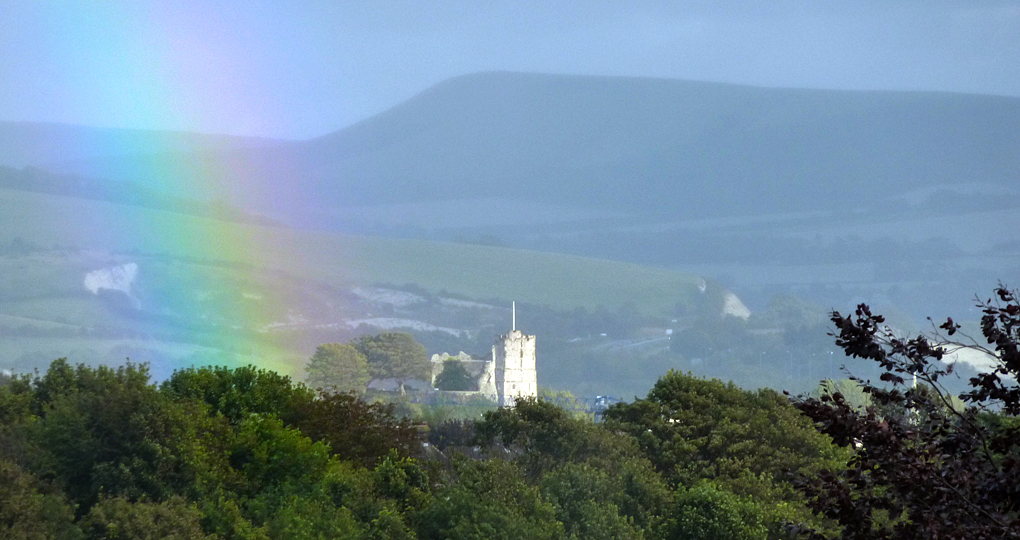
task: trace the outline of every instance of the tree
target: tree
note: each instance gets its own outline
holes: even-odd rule
[[[47,540],[78,539],[83,537],[81,531],[75,526],[73,509],[61,495],[44,493],[38,489],[36,478],[23,470],[14,463],[0,459],[0,537],[11,540]]]
[[[359,394],[363,394],[370,379],[368,363],[365,356],[351,345],[337,343],[321,344],[312,357],[306,369],[306,382],[310,387],[332,392],[353,392]]]
[[[41,478],[53,478],[82,515],[103,496],[163,500],[198,482],[199,476],[209,469],[222,466],[223,455],[215,451],[228,428],[222,419],[210,417],[204,404],[190,400],[174,401],[150,384],[146,367],[129,364],[116,369],[79,365],[73,368],[63,361],[56,361],[45,376],[32,381],[33,407],[41,412],[26,431],[37,450],[24,459],[25,466]]]
[[[633,435],[659,470],[674,485],[692,485],[704,477],[724,483],[731,480],[739,483],[747,471],[756,476],[766,475],[780,482],[792,481],[799,472],[809,474],[818,470],[835,466],[841,453],[804,418],[781,394],[769,389],[746,391],[731,383],[703,379],[672,370],[660,378],[645,399],[613,405],[604,413],[608,423]]]
[[[391,378],[397,381],[401,395],[405,394],[404,383],[410,379],[418,379],[427,380],[432,372],[425,347],[417,341],[411,334],[396,332],[385,332],[374,336],[363,336],[353,341],[353,346],[367,358],[371,375],[375,378]]]
[[[178,496],[161,503],[131,502],[123,498],[104,499],[94,506],[83,521],[83,526],[88,540],[154,540],[163,539],[186,540],[215,540],[217,536],[204,534],[201,525],[201,511]]]
[[[772,536],[778,535],[787,522],[813,522],[822,525],[804,503],[804,496],[794,489],[794,482],[800,477],[839,468],[847,452],[836,447],[790,404],[788,398],[769,389],[746,391],[731,383],[703,379],[671,370],[658,381],[645,399],[613,405],[604,414],[607,426],[630,434],[640,445],[647,457],[674,489],[692,488],[707,479],[715,487],[758,505]]]
[[[258,506],[258,520],[268,520],[277,504],[290,495],[307,493],[313,486],[317,485],[329,469],[330,461],[329,446],[322,442],[315,442],[297,429],[285,426],[281,421],[268,415],[250,417],[242,422],[228,452],[231,467],[243,475],[243,481],[238,483],[238,493],[249,499],[261,498],[268,503]]]
[[[541,484],[542,492],[555,506],[558,518],[566,525],[568,531],[582,538],[613,534],[626,539],[633,531],[630,525],[645,530],[653,529],[668,505],[669,493],[666,484],[632,438],[622,433],[574,416],[549,401],[523,398],[516,401],[513,408],[503,408],[483,414],[483,420],[476,424],[476,443],[487,448],[499,443],[511,454],[528,478]]]
[[[867,305],[861,304],[849,318],[833,311],[831,319],[836,327],[836,343],[849,356],[875,361],[883,370],[880,378],[889,388],[858,380],[875,405],[862,411],[838,392],[818,398],[802,398],[796,405],[839,445],[854,449],[844,471],[825,471],[800,483],[800,488],[813,499],[813,510],[837,521],[843,528],[842,537],[849,540],[946,538],[995,539],[1020,538],[1020,387],[1020,304],[1015,293],[1000,284],[993,297],[977,305],[983,310],[980,341],[961,332],[961,326],[949,318],[931,334],[909,339],[898,338]],[[969,379],[970,389],[959,396],[970,408],[960,410],[939,381],[952,372],[952,364],[942,363],[947,354],[963,349],[982,352],[995,364],[992,370]],[[914,376],[925,385],[913,387]]]
[[[193,399],[207,403],[212,413],[220,413],[235,425],[253,414],[274,414],[286,422],[292,420],[297,410],[315,399],[316,393],[303,385],[294,383],[289,377],[274,372],[249,365],[232,369],[222,366],[209,366],[177,370],[160,386],[160,392],[174,399]]]
[[[511,540],[522,539],[549,540],[566,538],[562,524],[556,520],[554,507],[542,498],[538,489],[527,484],[519,469],[511,462],[494,459],[485,461],[461,461],[455,464],[458,477],[455,484],[443,492],[420,516],[420,538],[430,540]]]
[[[555,507],[557,519],[564,524],[565,532],[572,538],[596,540],[635,540],[643,538],[639,525],[620,508],[626,505],[627,483],[623,477],[585,464],[568,463],[542,476],[540,486],[543,497]]]
[[[421,434],[407,419],[396,418],[393,404],[369,403],[351,394],[323,394],[319,399],[309,403],[301,411],[297,426],[308,437],[328,444],[333,455],[371,467],[394,450],[401,456],[416,456],[421,448]]]
[[[456,360],[446,360],[443,364],[443,371],[436,378],[435,383],[435,387],[440,390],[449,391],[468,391],[477,389],[476,381],[464,367],[462,363]]]
[[[664,526],[665,538],[684,540],[766,540],[768,533],[766,525],[767,517],[754,503],[725,490],[719,489],[710,481],[701,481],[692,488],[680,490],[676,497],[676,507],[673,514]]]
[[[476,444],[484,447],[499,444],[513,452],[529,478],[538,478],[565,463],[598,460],[612,466],[619,466],[620,460],[640,456],[640,451],[630,438],[616,433],[610,432],[591,422],[572,417],[568,412],[549,401],[527,397],[516,400],[513,408],[500,408],[483,414],[483,419],[475,424]]]

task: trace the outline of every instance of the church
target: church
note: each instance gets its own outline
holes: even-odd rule
[[[436,379],[442,372],[447,361],[458,361],[476,381],[478,390],[456,392],[460,394],[477,394],[494,401],[500,406],[512,406],[519,397],[538,397],[535,336],[526,334],[516,329],[516,311],[514,306],[512,330],[507,334],[501,335],[493,342],[491,358],[485,359],[475,359],[462,352],[456,356],[445,354],[432,356],[432,384],[434,388]]]

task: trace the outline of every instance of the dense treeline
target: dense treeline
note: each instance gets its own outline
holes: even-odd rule
[[[58,360],[43,374],[0,378],[0,537],[16,539],[577,539],[641,539],[758,540],[803,537],[814,539],[1016,538],[1020,529],[1018,414],[1020,410],[1020,304],[1015,293],[1000,287],[983,306],[981,330],[988,347],[962,335],[960,325],[948,319],[937,335],[900,339],[862,304],[852,318],[833,313],[837,342],[847,355],[875,361],[890,389],[863,380],[829,384],[816,396],[792,400],[771,390],[745,391],[736,386],[670,371],[643,398],[609,407],[599,424],[542,400],[521,399],[513,407],[490,410],[478,420],[427,424],[396,416],[392,405],[365,401],[353,393],[318,393],[279,374],[253,368],[194,368],[178,371],[159,386],[152,383],[144,365],[93,368]],[[996,369],[970,378],[970,390],[953,399],[940,383],[953,369],[940,361],[954,346],[987,352]]]
[[[153,384],[144,365],[94,368],[58,360],[43,374],[10,378],[0,389],[0,532],[4,538],[165,538],[278,539],[327,538],[782,538],[787,521],[824,529],[789,482],[796,476],[839,467],[840,452],[784,399],[771,391],[751,392],[673,372],[663,377],[646,399],[614,409],[603,424],[576,417],[546,401],[523,400],[513,408],[492,411],[475,423],[446,423],[429,427],[395,416],[391,405],[367,402],[351,394],[317,393],[276,373],[252,368],[195,368],[178,371],[160,385]],[[685,411],[682,418],[660,414],[666,410]]]
[[[43,376],[15,378],[0,393],[2,469],[8,494],[0,499],[4,538],[319,538],[398,537],[409,525],[402,519],[412,490],[428,490],[425,471],[411,457],[420,451],[417,430],[406,421],[395,418],[386,406],[366,403],[346,394],[320,396],[276,373],[250,368],[204,368],[179,371],[159,387],[152,384],[144,366],[128,365],[118,368],[74,366],[57,360]]]

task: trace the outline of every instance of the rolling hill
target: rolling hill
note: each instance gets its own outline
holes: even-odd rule
[[[822,208],[837,209],[865,207],[919,189],[973,182],[1004,186],[1015,185],[1020,163],[1020,140],[1014,133],[1020,122],[1020,98],[915,92],[859,92],[765,88],[691,81],[485,72],[448,80],[372,118],[320,138],[255,149],[236,147],[156,154],[89,157],[62,163],[59,170],[101,178],[142,181],[153,171],[179,171],[183,189],[224,197],[246,209],[267,214],[292,224],[319,228],[344,226],[344,207],[496,198],[676,219],[748,215]]]
[[[242,265],[286,272],[302,279],[315,280],[337,286],[349,283],[415,284],[425,289],[478,298],[516,299],[566,310],[601,305],[612,308],[633,303],[646,313],[664,313],[691,294],[701,278],[678,272],[620,262],[506,248],[418,240],[365,237],[298,230],[225,221],[113,203],[0,189],[0,243],[17,239],[35,246],[65,246],[88,251],[157,254],[171,258],[200,259],[206,264]]]
[[[56,168],[63,162],[113,156],[131,156],[172,153],[186,153],[204,150],[222,150],[236,148],[262,147],[283,144],[283,141],[260,138],[149,130],[103,128],[51,123],[0,121],[0,164],[17,168],[28,166],[47,168]]]
[[[506,330],[509,299],[534,306],[536,311],[568,313],[633,310],[637,318],[653,317],[663,321],[676,306],[696,304],[706,281],[691,274],[619,262],[505,248],[414,240],[362,237],[228,221],[104,201],[0,188],[0,336],[0,367],[25,371],[62,355],[77,361],[104,362],[118,355],[154,362],[161,376],[177,366],[198,363],[255,363],[297,375],[316,344],[347,339],[361,333],[401,327],[432,338],[437,347],[468,347]],[[710,294],[724,292],[709,281]]]
[[[74,332],[136,348],[156,340],[166,356],[179,359],[219,351],[241,359],[280,358],[293,371],[307,355],[309,345],[355,331],[347,323],[422,324],[445,348],[456,344],[445,336],[491,333],[502,326],[500,302],[513,299],[561,313],[571,310],[629,310],[639,317],[660,317],[698,298],[699,274],[714,277],[760,312],[777,296],[794,294],[825,307],[846,308],[860,302],[896,306],[918,321],[931,314],[973,319],[968,299],[1020,271],[1020,98],[915,92],[863,92],[768,88],[674,80],[484,72],[448,80],[372,118],[313,140],[285,141],[28,124],[0,124],[0,166],[8,190],[0,189],[0,250],[4,250],[5,294],[14,299],[0,310],[0,326],[27,335],[6,340],[0,357],[34,333],[71,340]],[[138,282],[129,294],[84,292],[83,274],[138,264]],[[635,375],[624,354],[633,343],[605,343],[605,381]],[[22,191],[24,178],[54,180],[47,189]],[[591,350],[570,349],[577,366],[590,366]],[[413,306],[365,299],[414,296]],[[763,375],[748,367],[752,386]],[[563,381],[579,375],[576,370],[556,375]]]

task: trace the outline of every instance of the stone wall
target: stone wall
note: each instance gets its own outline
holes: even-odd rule
[[[478,388],[477,393],[495,401],[497,397],[495,367],[495,363],[488,359],[475,359],[463,351],[454,357],[447,353],[439,354],[433,354],[431,358],[431,386],[435,388],[435,381],[444,368],[444,362],[450,360],[458,361],[475,380]]]

